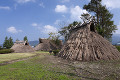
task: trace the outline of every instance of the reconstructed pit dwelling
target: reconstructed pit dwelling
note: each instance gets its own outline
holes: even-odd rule
[[[21,53],[30,52],[34,52],[35,50],[31,47],[27,41],[16,41],[12,47],[11,49],[13,49],[15,53]]]
[[[62,40],[59,46],[55,45],[50,39],[44,39],[40,38],[39,40],[39,44],[34,48],[36,51],[40,51],[38,50],[42,51],[46,51],[55,50],[61,48],[62,44]]]
[[[43,51],[48,51],[54,49],[56,49],[56,46],[49,41],[51,40],[45,39],[41,39],[40,37],[39,42],[39,44],[34,48],[36,51],[40,51],[38,50]]]
[[[119,59],[120,57],[120,52],[116,49],[117,48],[110,43],[110,42],[105,39],[100,35],[99,35],[95,29],[94,23],[92,22],[88,22],[90,23],[86,23],[82,25],[80,25],[78,24],[75,28],[71,29],[72,31],[72,32],[68,40],[63,46],[61,50],[58,55],[58,56],[63,58],[66,59],[72,60],[87,61],[103,60],[108,60]]]

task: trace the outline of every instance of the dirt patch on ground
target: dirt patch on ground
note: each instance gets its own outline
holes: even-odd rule
[[[49,64],[49,66],[48,70],[51,71],[58,72],[56,73],[68,74],[66,75],[76,78],[74,79],[90,80],[119,80],[120,78],[120,60],[114,61],[103,61],[87,62],[73,61],[65,60],[56,56],[50,55],[45,55],[45,58],[44,58],[39,61],[38,59],[38,61],[46,66],[48,66]]]

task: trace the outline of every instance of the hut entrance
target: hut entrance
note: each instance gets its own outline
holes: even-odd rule
[[[27,41],[25,44],[26,45],[28,45]]]
[[[90,31],[91,31],[95,32],[94,23],[91,23],[90,27]]]

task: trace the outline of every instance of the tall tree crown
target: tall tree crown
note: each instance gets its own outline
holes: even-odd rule
[[[114,21],[112,21],[113,16],[114,15],[110,13],[110,11],[105,7],[107,6],[104,6],[101,4],[102,0],[92,0],[87,4],[89,5],[84,5],[84,7],[83,8],[87,10],[89,12],[95,13],[94,14],[94,15],[97,19],[97,24],[96,25],[97,27],[96,28],[99,34],[101,35],[105,38],[109,40],[110,40],[111,37],[113,32],[116,30],[116,25],[114,25]]]

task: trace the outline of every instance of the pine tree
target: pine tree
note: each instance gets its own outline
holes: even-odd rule
[[[10,36],[9,40],[7,36],[6,35],[5,40],[3,44],[3,47],[9,49],[13,46],[13,40]]]
[[[107,6],[103,6],[101,3],[102,0],[91,0],[89,4],[88,2],[88,5],[84,5],[84,7],[83,8],[87,10],[89,12],[95,13],[94,14],[97,19],[97,23],[96,26],[98,27],[96,27],[99,34],[103,36],[105,38],[109,40],[110,40],[111,37],[113,32],[116,30],[116,25],[114,25],[114,21],[112,21],[113,15],[114,14],[111,14],[107,8],[105,7]]]
[[[8,48],[9,43],[8,38],[6,35],[3,45],[4,48]]]
[[[10,49],[13,45],[13,43],[14,45],[13,40],[11,36],[9,39],[9,47]]]
[[[27,36],[25,36],[24,38],[25,39],[23,40],[28,42]]]

